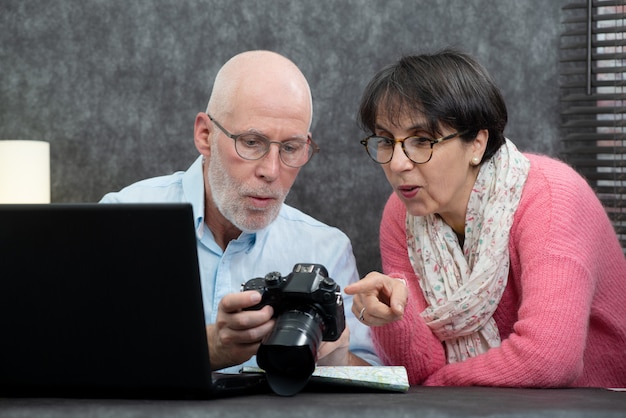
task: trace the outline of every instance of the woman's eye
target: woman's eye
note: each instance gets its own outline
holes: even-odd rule
[[[378,146],[381,147],[393,147],[395,143],[395,141],[390,138],[382,137],[378,137]]]
[[[407,145],[415,147],[430,147],[431,142],[433,141],[429,138],[423,137],[410,137],[412,138],[407,138],[405,141],[405,145]]]

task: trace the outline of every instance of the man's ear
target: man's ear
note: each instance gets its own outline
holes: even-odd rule
[[[206,157],[210,155],[211,139],[211,134],[213,127],[213,125],[207,114],[203,112],[199,112],[196,117],[194,127],[194,142],[197,149],[200,154]]]

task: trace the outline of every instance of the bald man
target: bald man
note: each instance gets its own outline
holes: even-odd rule
[[[309,85],[298,67],[288,59],[271,51],[249,51],[237,55],[224,64],[216,76],[206,111],[197,114],[194,127],[194,144],[200,155],[187,171],[141,181],[102,198],[102,203],[187,202],[193,207],[210,357],[213,369],[233,372],[245,365],[256,366],[255,355],[263,338],[270,333],[275,323],[271,305],[259,310],[245,310],[261,301],[257,291],[240,292],[242,282],[275,271],[288,275],[296,263],[315,263],[325,265],[330,276],[343,288],[359,278],[350,241],[344,233],[321,222],[283,203],[300,170],[319,149],[311,137],[312,101]],[[380,365],[367,328],[351,313],[352,298],[344,294],[346,330],[336,342],[322,342],[318,352],[318,365]]]

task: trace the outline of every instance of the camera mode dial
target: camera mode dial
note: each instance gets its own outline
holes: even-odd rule
[[[265,275],[264,279],[267,286],[276,286],[280,284],[282,276],[279,272],[270,272]]]

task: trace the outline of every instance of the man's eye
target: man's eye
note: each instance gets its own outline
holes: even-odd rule
[[[281,147],[284,152],[291,153],[296,153],[300,151],[306,146],[306,142],[302,141],[289,141],[282,144]]]
[[[239,137],[239,141],[245,146],[249,148],[255,148],[262,147],[264,146],[266,142],[263,138],[254,136],[241,136],[243,137]]]

